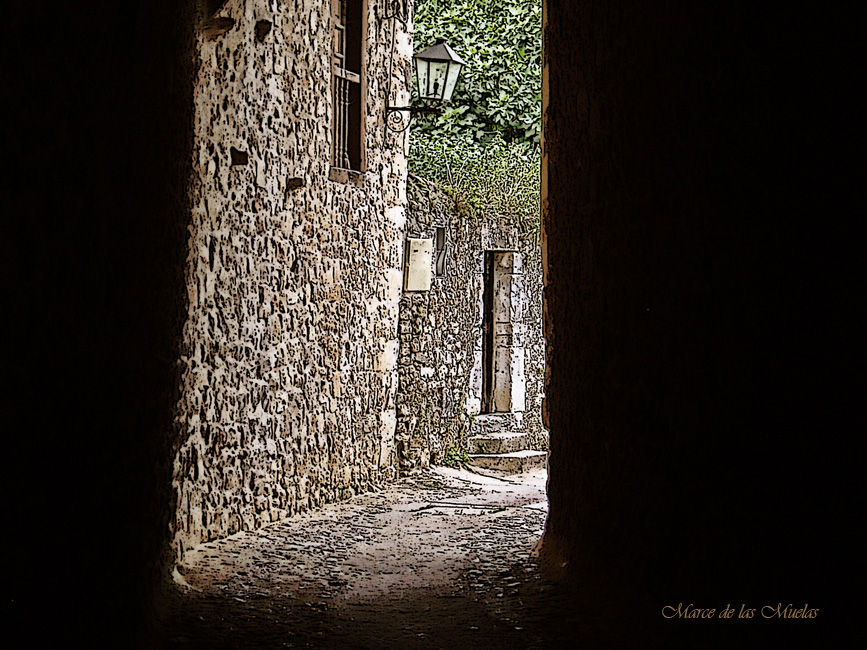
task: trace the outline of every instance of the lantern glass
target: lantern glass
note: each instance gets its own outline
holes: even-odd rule
[[[425,87],[420,89],[420,95],[422,99],[430,99],[439,101],[443,101],[448,71],[450,66],[448,61],[426,61],[423,67],[427,68]]]
[[[418,91],[420,99],[428,99],[429,97],[428,89],[430,76],[430,61],[424,61],[417,59],[416,63],[417,73]]]
[[[443,97],[443,102],[450,102],[455,89],[462,66],[456,63],[451,63],[447,69],[445,77],[445,83]]]

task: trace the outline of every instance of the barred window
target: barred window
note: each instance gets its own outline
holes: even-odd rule
[[[332,0],[334,32],[333,80],[333,91],[334,97],[332,166],[343,169],[362,171],[362,72],[363,10],[364,0]]]
[[[438,226],[435,229],[435,245],[436,251],[435,272],[436,276],[444,276],[446,271],[446,257],[447,253],[446,246],[446,228]]]

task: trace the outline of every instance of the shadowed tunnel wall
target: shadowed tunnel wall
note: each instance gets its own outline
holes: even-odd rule
[[[2,311],[3,433],[4,449],[3,532],[4,646],[30,648],[57,645],[97,648],[131,648],[144,638],[142,625],[153,602],[167,546],[177,351],[176,342],[185,314],[183,265],[186,258],[187,188],[192,128],[191,43],[193,1],[104,2],[86,0],[73,3],[21,3],[6,8],[0,31],[0,80],[6,117],[2,123]]]
[[[849,197],[853,194],[854,105],[840,90],[850,86],[847,17],[797,8],[732,2],[568,3],[548,2],[547,204],[544,218],[548,268],[546,297],[549,343],[550,507],[544,557],[577,587],[576,612],[595,616],[598,647],[640,625],[660,635],[658,610],[665,604],[808,603],[822,608],[824,628],[752,626],[743,633],[837,629],[858,563],[848,544],[857,515],[851,435],[862,432],[855,335],[861,322],[855,271],[861,246]],[[34,2],[5,10],[2,38],[4,105],[13,115],[3,123],[3,297],[4,442],[5,614],[13,647],[37,647],[38,636],[78,639],[90,647],[127,647],[152,610],[167,543],[175,344],[183,312],[187,208],[184,204],[191,129],[190,2],[82,2],[50,10]],[[697,633],[707,648],[707,628],[681,626]]]
[[[846,584],[842,562],[854,531],[847,510],[857,472],[847,464],[846,435],[854,432],[860,388],[856,378],[855,340],[858,294],[853,283],[862,246],[853,221],[854,152],[847,142],[853,104],[843,91],[851,64],[842,15],[789,3],[689,2],[551,2],[546,6],[546,75],[544,248],[547,262],[545,296],[549,375],[546,409],[551,438],[548,524],[544,552],[550,566],[563,569],[580,591],[582,605],[616,628],[661,625],[655,634],[718,634],[817,636],[845,624]],[[661,607],[681,603],[722,609],[726,604],[823,606],[821,625],[734,625],[724,629],[663,625]]]

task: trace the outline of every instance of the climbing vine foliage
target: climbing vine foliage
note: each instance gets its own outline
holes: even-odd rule
[[[508,143],[494,141],[482,146],[467,139],[447,144],[421,141],[415,142],[411,152],[411,167],[414,173],[443,188],[454,200],[457,211],[468,215],[501,220],[512,224],[529,240],[539,240],[540,174],[539,156],[522,143]]]
[[[530,238],[538,237],[539,221],[542,48],[541,37],[541,0],[416,0],[414,50],[420,51],[444,37],[457,53],[467,62],[450,105],[440,115],[426,117],[413,124],[410,140],[410,171],[438,184],[452,194],[458,208],[477,215],[496,216],[514,223]]]
[[[437,38],[445,38],[457,53],[467,62],[450,105],[441,116],[414,125],[414,132],[420,137],[451,140],[471,137],[482,144],[498,137],[507,142],[539,143],[540,137],[542,61],[541,43],[541,0],[416,0],[414,46],[417,52],[435,43]]]

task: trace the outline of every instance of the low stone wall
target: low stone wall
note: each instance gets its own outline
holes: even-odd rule
[[[436,239],[436,228],[445,228],[445,274],[434,274],[430,291],[404,293],[400,303],[400,322],[399,389],[397,399],[397,444],[400,466],[405,469],[444,462],[448,447],[465,448],[475,420],[481,409],[481,382],[483,310],[483,284],[485,251],[494,249],[518,251],[523,261],[523,294],[517,319],[523,324],[525,411],[515,414],[516,429],[528,432],[533,449],[547,450],[548,436],[541,422],[544,370],[544,347],[541,310],[542,274],[538,244],[520,237],[517,228],[494,219],[477,219],[460,210],[450,197],[422,179],[410,177],[408,188],[407,237]]]

